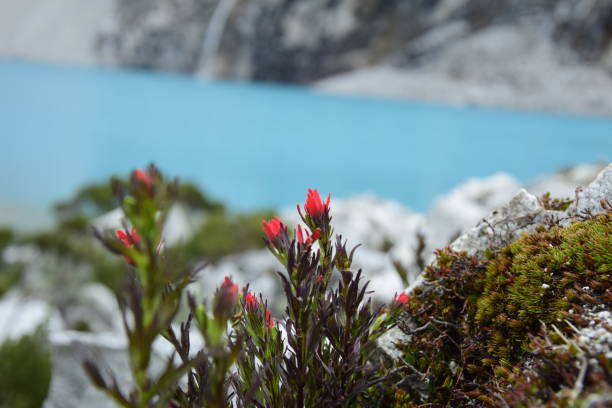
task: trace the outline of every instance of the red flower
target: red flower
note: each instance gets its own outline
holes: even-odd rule
[[[406,305],[409,300],[409,296],[405,293],[400,293],[402,294],[397,295],[394,301],[396,305],[397,305],[401,306]]]
[[[304,240],[301,226],[298,223],[297,230],[297,234],[296,232],[298,242],[302,245],[304,245],[304,243],[309,246],[313,244],[316,240],[320,238],[320,229],[317,228],[310,236],[307,231],[306,234],[307,238],[308,239]]]
[[[116,235],[119,240],[123,243],[125,247],[129,248],[140,243],[140,237],[136,230],[133,227],[129,233],[120,229],[116,230]]]
[[[228,307],[234,304],[236,301],[239,289],[237,284],[234,283],[229,276],[225,276],[224,280],[219,289],[219,295],[220,303],[225,305]]]
[[[142,184],[146,189],[150,191],[152,188],[152,184],[153,186],[152,180],[149,174],[148,174],[144,171],[140,169],[138,169],[133,171],[133,177],[136,182]]]
[[[256,298],[251,291],[246,294],[245,301],[245,306],[248,312],[249,311],[253,311],[257,310],[258,302]]]
[[[272,318],[270,311],[266,309],[265,315],[266,317],[266,321],[269,328],[273,328],[274,326],[274,321]]]
[[[328,194],[327,200],[325,204],[322,201],[317,190],[315,189],[308,189],[308,193],[306,201],[304,207],[308,215],[312,217],[318,217],[322,215],[325,211],[329,209],[331,194]]]
[[[274,241],[280,237],[282,233],[283,225],[279,218],[275,216],[273,219],[267,222],[263,219],[262,224],[263,230],[267,237],[270,242]]]
[[[119,229],[115,231],[117,237],[123,244],[126,248],[130,248],[140,243],[141,239],[139,235],[133,227],[128,234],[126,231]],[[134,263],[132,258],[126,255],[125,254],[125,259],[128,263],[132,264]]]
[[[238,285],[233,282],[229,276],[225,276],[224,279],[223,283],[221,285],[221,289],[233,295],[237,294],[238,292]]]

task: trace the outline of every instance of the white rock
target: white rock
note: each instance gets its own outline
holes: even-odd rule
[[[608,359],[612,358],[612,332],[610,329],[612,326],[612,313],[608,310],[597,312],[587,312],[583,317],[589,322],[589,326],[584,328],[580,329],[578,337],[583,346],[587,348],[591,353],[596,354],[603,353]]]
[[[598,213],[603,211],[601,200],[607,200],[609,204],[612,203],[612,164],[609,164],[605,169],[601,171],[595,180],[585,188],[581,189],[577,189],[576,196],[576,201],[568,210],[569,213],[573,213],[579,215],[586,210],[590,210],[594,213]]]
[[[68,327],[74,327],[78,323],[86,323],[89,329],[93,332],[114,332],[123,336],[123,325],[120,310],[114,295],[106,286],[96,283],[90,283],[83,286],[81,290],[78,294],[65,309],[65,312],[63,316],[65,323]]]
[[[506,205],[497,210],[493,211],[491,215],[485,218],[474,227],[456,239],[449,247],[457,251],[466,251],[470,254],[482,253],[486,249],[492,247],[499,247],[516,239],[524,232],[533,231],[538,220],[542,220],[544,215],[548,213],[541,205],[536,197],[530,194],[522,188],[511,201]]]
[[[29,298],[18,290],[13,289],[0,298],[0,343],[10,339],[14,340],[33,332],[39,327],[44,326],[51,332],[63,329],[63,322],[57,311],[47,303],[41,300]]]
[[[449,193],[442,196],[436,200],[432,209],[427,216],[426,223],[426,229],[429,240],[428,246],[431,250],[443,247],[449,244],[453,234],[460,234],[480,220],[494,209],[499,207],[510,200],[520,188],[519,182],[508,174],[499,173],[483,179],[470,179],[458,186]]]
[[[111,332],[101,333],[87,333],[71,331],[57,331],[50,334],[49,339],[53,363],[52,381],[47,399],[44,404],[44,408],[112,408],[116,406],[108,396],[94,386],[86,375],[83,366],[83,362],[88,359],[93,361],[99,367],[102,374],[107,380],[108,368],[112,371],[122,391],[127,394],[133,384],[127,351],[127,341],[126,336]],[[149,371],[153,379],[162,372],[166,360],[172,356],[174,349],[170,343],[164,339],[158,338],[153,345],[153,352]],[[193,330],[190,336],[191,348],[194,353],[202,348],[203,344],[202,337],[197,331]],[[179,329],[175,325],[175,330],[179,336]],[[176,364],[178,358],[174,355]]]
[[[525,187],[529,192],[537,196],[540,196],[545,193],[550,193],[552,198],[563,198],[567,197],[573,199],[575,195],[576,186],[584,186],[590,184],[605,167],[605,164],[580,164],[567,169],[562,170],[551,175],[547,175],[539,178]]]

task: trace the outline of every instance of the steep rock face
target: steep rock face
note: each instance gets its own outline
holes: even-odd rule
[[[611,30],[609,22],[610,7],[603,1],[590,2],[592,6],[571,0],[538,0],[527,3],[514,0],[493,1],[487,0],[386,1],[368,0],[313,0],[306,2],[290,0],[264,0],[256,2],[237,0],[126,1],[118,0],[116,26],[100,36],[100,52],[106,60],[124,66],[185,72],[203,72],[208,75],[291,82],[309,82],[337,73],[383,62],[390,62],[399,66],[418,66],[445,48],[485,28],[500,24],[511,25],[528,18],[536,26],[553,26],[553,39],[577,51],[579,56],[591,62],[601,58],[607,49]],[[550,36],[550,31],[542,30],[540,36]]]
[[[562,4],[558,8],[555,16],[557,22],[554,33],[556,40],[569,46],[579,55],[587,61],[596,61],[604,56],[612,41],[612,3],[606,0],[591,0],[587,1],[573,0]]]
[[[113,27],[100,34],[97,43],[98,57],[104,62],[132,68],[162,70],[186,73],[193,73],[199,64],[206,24],[210,20],[216,1],[212,0],[208,1],[187,0],[172,2],[162,0],[148,1],[116,0],[116,12]]]

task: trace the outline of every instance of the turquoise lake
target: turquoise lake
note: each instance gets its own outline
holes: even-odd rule
[[[612,119],[578,117],[444,106],[421,103],[326,95],[302,88],[227,82],[210,82],[162,74],[71,68],[12,61],[0,61],[0,200],[46,206],[73,193],[81,185],[154,162],[169,174],[194,181],[215,197],[224,200],[234,209],[293,205],[304,200],[306,188],[313,187],[337,197],[366,191],[397,200],[416,210],[426,210],[435,198],[469,177],[481,177],[505,171],[522,180],[530,180],[570,164],[610,160],[612,153]]]

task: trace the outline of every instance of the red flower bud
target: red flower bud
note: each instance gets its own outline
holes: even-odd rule
[[[233,305],[236,301],[239,289],[237,284],[232,281],[230,277],[225,276],[223,282],[220,287],[219,292],[219,296],[222,304],[229,305]]]
[[[272,318],[270,311],[266,309],[265,315],[267,324],[270,329],[274,327],[274,321]]]
[[[322,215],[325,211],[329,209],[331,194],[328,194],[327,200],[325,204],[322,201],[317,190],[315,189],[308,189],[308,193],[306,201],[304,207],[308,215],[312,217],[318,217]]]
[[[148,174],[144,171],[140,169],[138,169],[133,171],[133,179],[138,183],[142,184],[148,191],[152,190],[153,183],[151,178],[149,174]]]
[[[116,230],[116,235],[119,240],[123,243],[125,247],[129,248],[136,244],[136,245],[140,243],[140,237],[136,230],[132,228],[129,234],[123,230],[119,230],[121,229]]]
[[[139,244],[141,240],[139,235],[136,230],[132,228],[129,234],[126,231],[119,229],[115,231],[117,237],[123,244],[126,248],[130,248],[134,246]],[[133,259],[126,255],[125,258],[126,261],[131,264],[134,264]]]
[[[263,230],[267,237],[270,242],[274,242],[276,240],[281,237],[283,225],[279,218],[275,216],[273,219],[267,222],[263,219],[262,224]]]
[[[320,238],[320,229],[317,228],[312,234],[308,234],[308,232],[306,232],[307,239],[305,240],[304,240],[301,226],[298,224],[296,233],[298,242],[302,245],[306,244],[308,246],[312,245],[316,240]]]
[[[249,291],[246,295],[245,300],[245,306],[248,312],[249,311],[253,311],[257,310],[258,302],[255,296],[250,292]]]
[[[400,293],[402,294],[397,295],[394,301],[396,305],[401,306],[406,305],[409,300],[409,296],[405,293]]]

